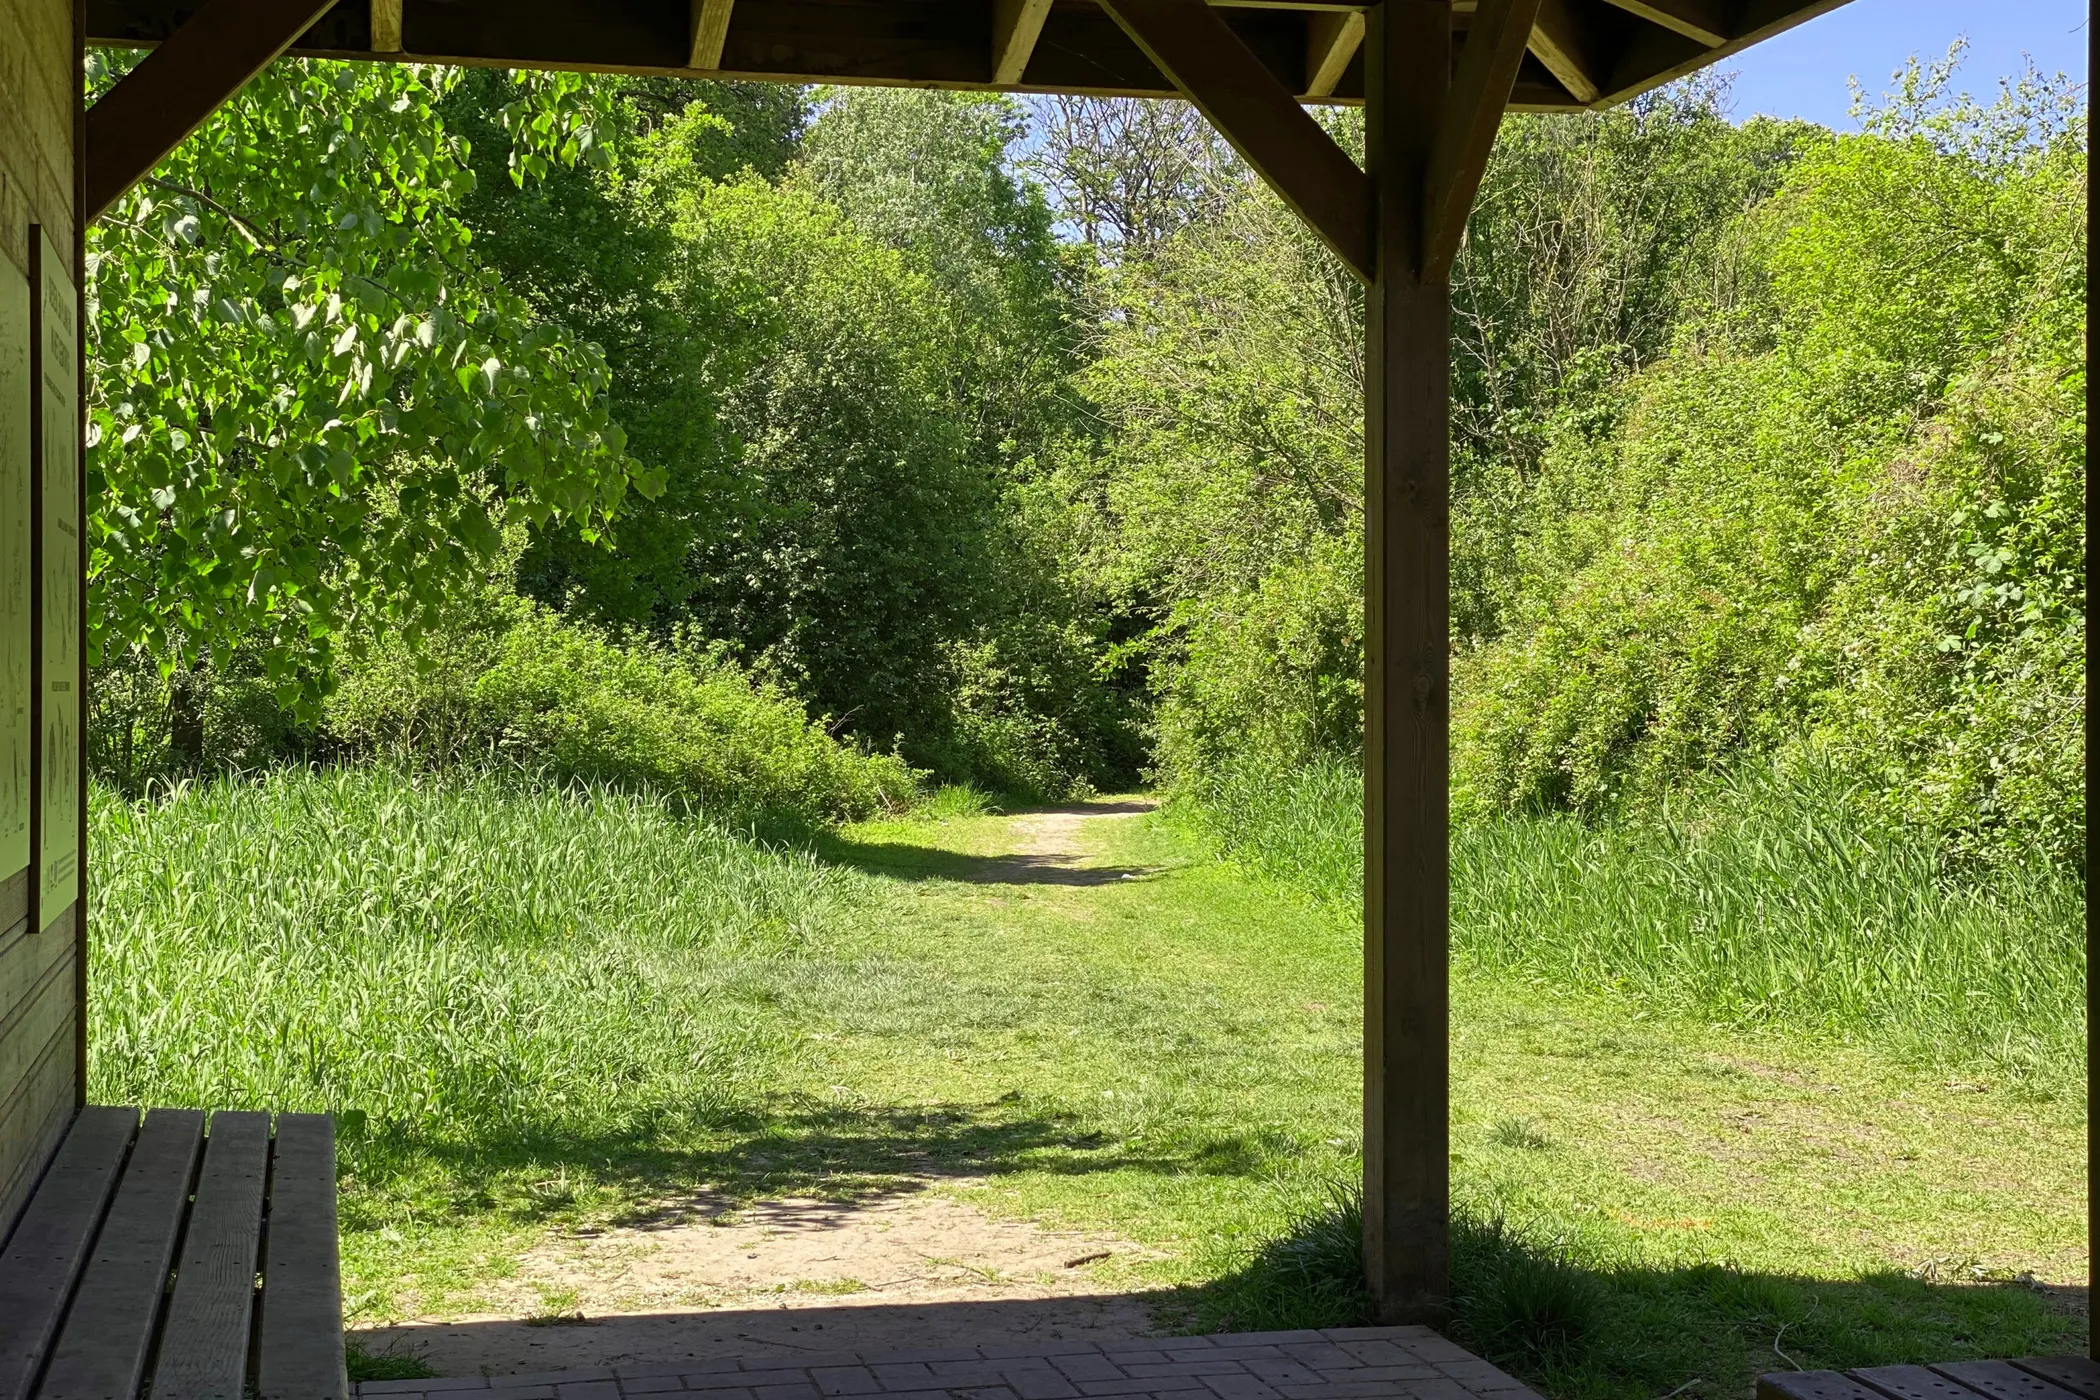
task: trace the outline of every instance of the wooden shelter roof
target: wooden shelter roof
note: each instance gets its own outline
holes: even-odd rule
[[[290,52],[319,56],[816,83],[845,83],[1127,96],[1180,95],[1142,48],[1093,0],[339,0],[308,28]],[[1542,0],[1509,102],[1514,110],[1554,111],[1613,105],[1728,56],[1829,10],[1844,0]],[[1228,25],[1287,90],[1309,100],[1356,104],[1363,96],[1362,5],[1328,0],[1213,0]],[[88,43],[116,47],[150,46],[171,35],[199,8],[198,0],[85,0]],[[1460,58],[1477,0],[1453,0],[1454,49]]]

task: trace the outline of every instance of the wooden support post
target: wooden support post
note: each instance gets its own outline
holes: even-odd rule
[[[206,0],[189,19],[98,100],[86,113],[84,220],[99,218],[135,183],[147,175],[224,102],[294,43],[334,0]]]
[[[1385,0],[1369,12],[1366,39],[1366,158],[1373,187],[1375,269],[1366,296],[1365,978],[1364,1229],[1368,1281],[1386,1322],[1436,1322],[1448,1298],[1448,655],[1449,289],[1443,276],[1422,276],[1428,177],[1451,80],[1450,0]]]

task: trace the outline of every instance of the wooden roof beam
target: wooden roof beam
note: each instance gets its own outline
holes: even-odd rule
[[[1346,264],[1367,280],[1372,276],[1371,193],[1368,177],[1205,0],[1101,0],[1101,4],[1152,62]]]
[[[1610,4],[1695,41],[1709,48],[1718,48],[1728,43],[1731,36],[1729,25],[1720,0],[1606,0]]]
[[[335,2],[331,0],[206,0],[192,16],[88,109],[86,116],[84,217],[99,218],[128,190],[147,175],[240,88],[288,48]]]
[[[1360,10],[1310,12],[1307,17],[1306,96],[1320,98],[1331,97],[1362,44],[1366,29],[1365,14]]]
[[[1454,73],[1425,176],[1421,275],[1424,282],[1442,282],[1449,274],[1533,31],[1542,0],[1480,0]]]
[[[691,0],[690,11],[689,67],[705,71],[718,70],[721,66],[734,0]]]
[[[1597,103],[1604,90],[1590,54],[1595,52],[1588,27],[1573,10],[1569,0],[1542,0],[1529,41],[1529,50],[1578,102],[1585,104]]]
[[[1050,11],[1052,0],[995,0],[992,48],[992,83],[999,86],[1012,86],[1020,83]]]
[[[369,17],[372,51],[378,54],[399,53],[404,51],[403,28],[403,0],[370,0]]]

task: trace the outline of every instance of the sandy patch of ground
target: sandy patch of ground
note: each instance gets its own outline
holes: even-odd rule
[[[991,1218],[967,1203],[929,1193],[860,1202],[782,1199],[732,1210],[700,1204],[660,1223],[552,1239],[523,1255],[503,1313],[362,1329],[357,1337],[366,1350],[411,1349],[446,1375],[521,1374],[583,1366],[672,1362],[689,1357],[812,1351],[886,1351],[955,1345],[1144,1336],[1150,1328],[1146,1307],[1134,1295],[1104,1294],[1095,1268],[1141,1251],[1128,1241]]]
[[[1143,877],[1150,872],[1127,868],[1092,866],[1085,860],[1082,828],[1088,822],[1140,816],[1158,809],[1156,802],[1138,797],[1066,808],[1044,809],[1015,816],[1008,823],[1011,851],[984,861],[972,879],[985,883],[1096,885]]]

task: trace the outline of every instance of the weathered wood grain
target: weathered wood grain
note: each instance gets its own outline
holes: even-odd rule
[[[53,1341],[139,1122],[136,1109],[89,1108],[80,1113],[39,1189],[0,1254],[0,1400],[26,1400]]]
[[[257,1400],[343,1400],[348,1395],[341,1319],[333,1121],[328,1115],[282,1114],[278,1118],[270,1175],[263,1288],[258,1327]]]
[[[268,1113],[221,1111],[213,1115],[202,1168],[178,1265],[152,1384],[154,1400],[242,1400],[255,1307],[255,1285],[268,1163],[270,1120]]]
[[[123,1400],[137,1394],[159,1319],[202,1143],[204,1114],[197,1110],[155,1109],[147,1114],[95,1245],[38,1393],[38,1400]]]

